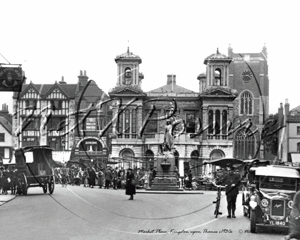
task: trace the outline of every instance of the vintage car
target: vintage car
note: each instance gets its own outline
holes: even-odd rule
[[[283,230],[287,230],[289,226],[289,218],[293,203],[293,195],[299,190],[300,184],[300,168],[278,165],[269,165],[267,166],[250,167],[248,174],[248,182],[244,189],[242,199],[244,211],[244,216],[250,217],[250,230],[253,234],[257,231],[257,227],[267,227],[265,226],[280,228]]]

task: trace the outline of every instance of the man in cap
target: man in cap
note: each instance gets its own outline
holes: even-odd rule
[[[236,206],[236,202],[237,196],[239,192],[240,178],[238,174],[234,174],[233,169],[233,167],[227,167],[227,171],[228,171],[223,178],[216,182],[217,185],[224,185],[226,190],[227,206],[228,214],[227,218],[236,218],[235,214]]]

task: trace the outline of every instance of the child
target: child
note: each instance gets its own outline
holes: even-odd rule
[[[293,207],[290,215],[289,228],[289,236],[288,234],[285,238],[285,240],[294,239],[300,239],[300,191],[298,191],[295,195],[293,201]]]

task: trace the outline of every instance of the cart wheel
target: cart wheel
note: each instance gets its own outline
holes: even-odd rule
[[[27,195],[28,186],[27,179],[27,178],[24,173],[20,176],[22,176],[21,179],[22,179],[21,183],[21,187],[23,195]]]
[[[55,185],[55,181],[54,176],[52,176],[48,184],[49,190],[49,194],[52,194],[54,191]]]
[[[45,184],[42,186],[44,194],[48,193],[47,192],[47,184]]]

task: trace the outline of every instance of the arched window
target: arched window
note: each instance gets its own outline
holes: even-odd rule
[[[247,135],[245,132],[245,128],[242,128],[244,129],[240,129],[235,135],[234,142],[234,157],[236,158],[245,160],[254,158],[255,152],[255,140],[254,135],[249,136],[249,135],[251,132],[251,130],[250,129]]]
[[[135,165],[136,164],[134,160],[134,152],[130,149],[124,149],[120,155],[122,155],[119,157],[121,157],[123,161],[123,165],[124,169],[133,168]]]
[[[132,73],[130,68],[128,67],[126,68],[125,69],[124,80],[124,84],[128,85],[131,84],[132,80]]]
[[[253,99],[252,95],[249,91],[244,91],[240,97],[240,114],[252,115],[253,113]]]
[[[222,83],[222,73],[220,68],[216,68],[214,74],[214,84],[212,84],[216,86],[220,86],[224,85]]]

